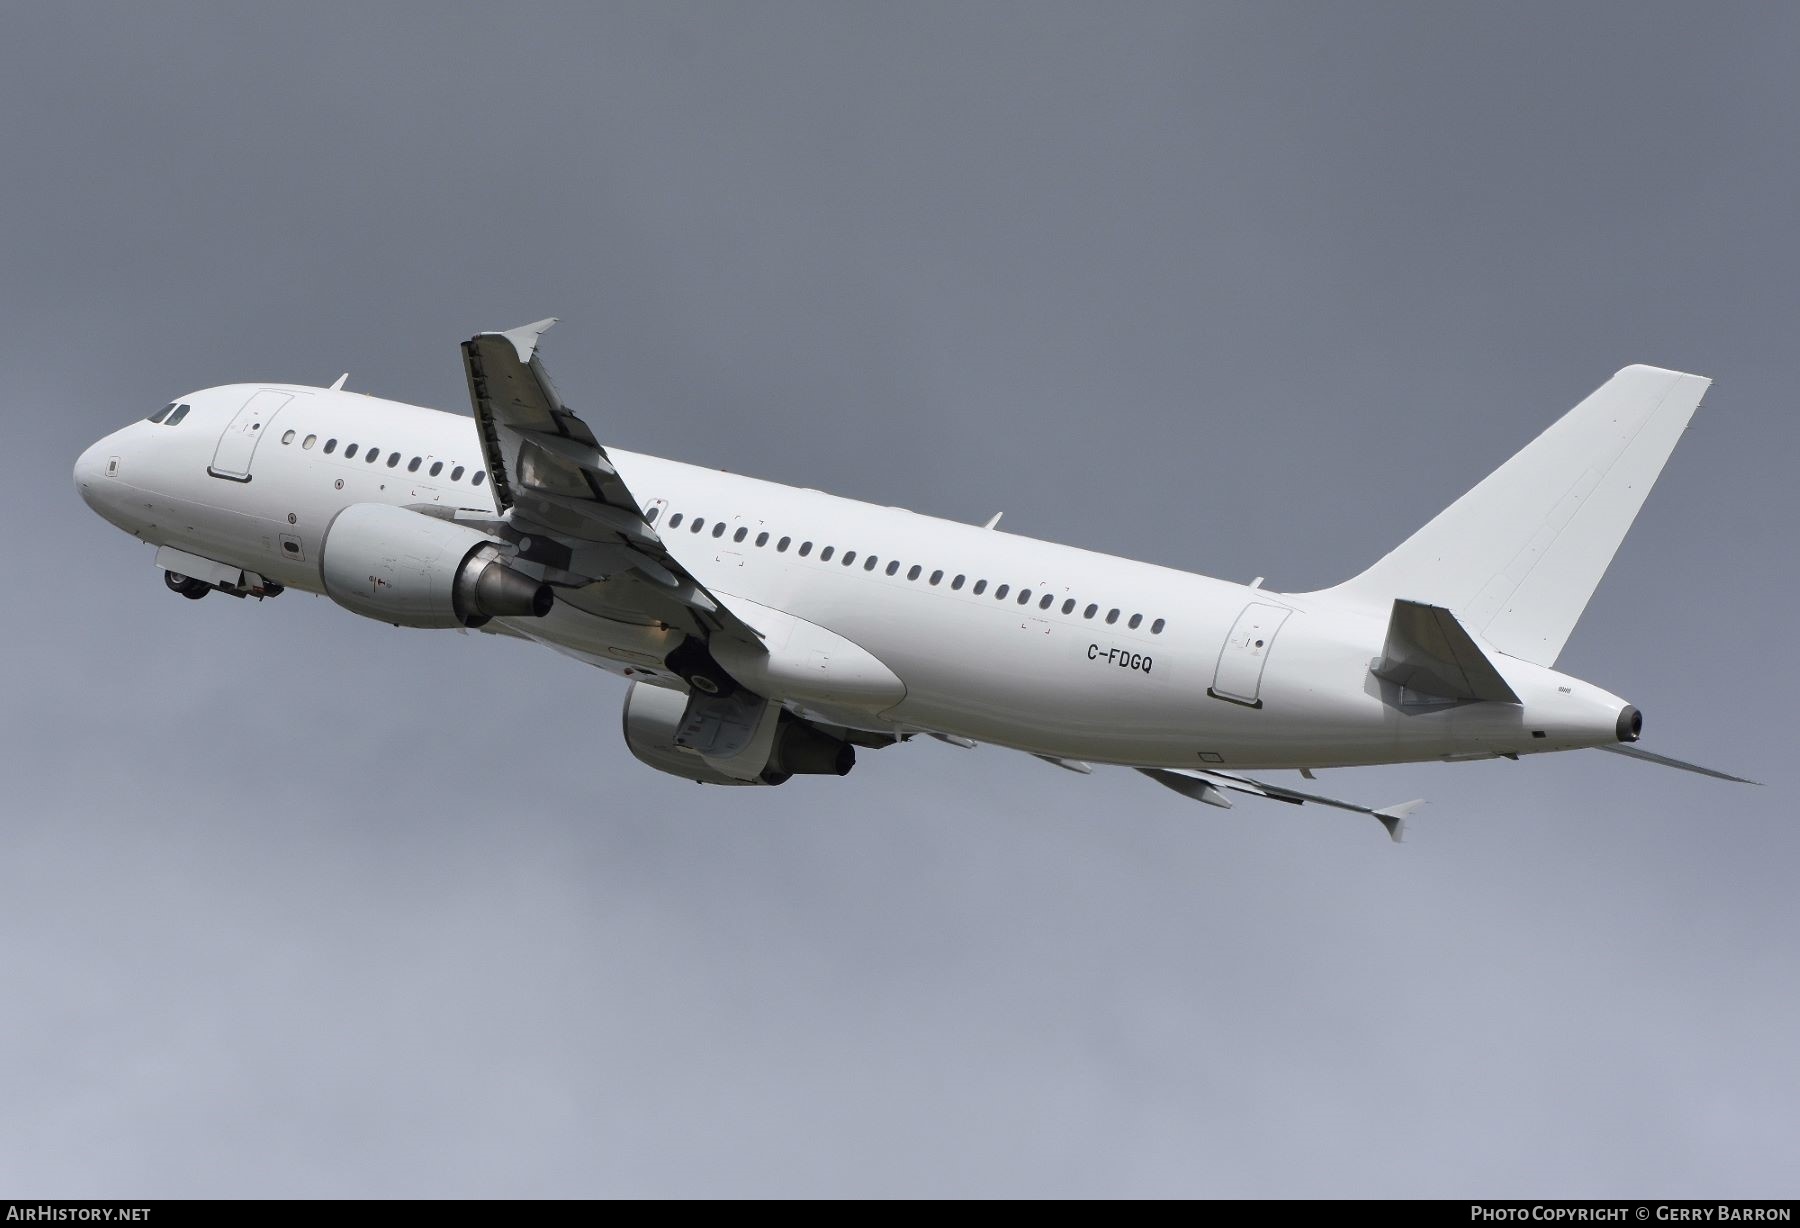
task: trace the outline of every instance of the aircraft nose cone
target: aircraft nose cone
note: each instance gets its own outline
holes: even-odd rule
[[[120,441],[115,433],[99,440],[82,452],[75,462],[72,477],[77,492],[90,509],[111,523],[130,530],[131,526],[122,517],[128,493],[119,480],[122,467]]]
[[[96,502],[98,483],[104,480],[104,467],[106,463],[105,444],[103,440],[92,445],[80,454],[74,465],[73,478],[76,489],[84,501],[92,508],[98,509]]]

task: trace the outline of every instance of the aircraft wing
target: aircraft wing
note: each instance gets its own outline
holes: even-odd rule
[[[608,613],[634,613],[709,639],[716,632],[759,646],[759,634],[715,597],[671,554],[586,423],[563,403],[537,354],[539,338],[556,320],[548,319],[508,331],[480,333],[463,344],[464,365],[485,464],[503,517],[517,532],[532,540],[525,556],[546,565],[550,582],[574,586],[605,580]]]
[[[1220,790],[1228,790],[1295,804],[1312,803],[1369,815],[1381,822],[1396,844],[1403,839],[1405,818],[1423,804],[1423,799],[1377,808],[1295,790],[1246,777],[1218,771],[1139,768],[1140,772],[1164,786],[1193,799],[1224,808],[1230,808],[1231,803]]]

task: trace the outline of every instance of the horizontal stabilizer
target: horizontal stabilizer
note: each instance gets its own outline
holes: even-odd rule
[[[1761,786],[1759,782],[1670,757],[1643,750],[1634,746],[1621,744],[1613,745],[1601,745],[1596,749],[1717,779]]]
[[[1394,602],[1383,654],[1373,673],[1412,691],[1459,700],[1481,700],[1517,704],[1520,699],[1450,610],[1401,598]]]

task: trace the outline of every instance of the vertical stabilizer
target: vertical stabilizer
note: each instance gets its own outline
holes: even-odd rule
[[[1711,381],[1701,377],[1637,364],[1622,370],[1493,473],[1366,571],[1329,592],[1334,595],[1385,607],[1397,599],[1444,607],[1501,653],[1547,666],[1555,661]]]

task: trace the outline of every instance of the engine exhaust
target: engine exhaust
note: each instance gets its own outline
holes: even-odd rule
[[[555,604],[551,587],[510,568],[493,558],[484,558],[478,555],[469,560],[458,575],[455,588],[456,606],[470,626],[476,626],[494,617],[544,617]]]

